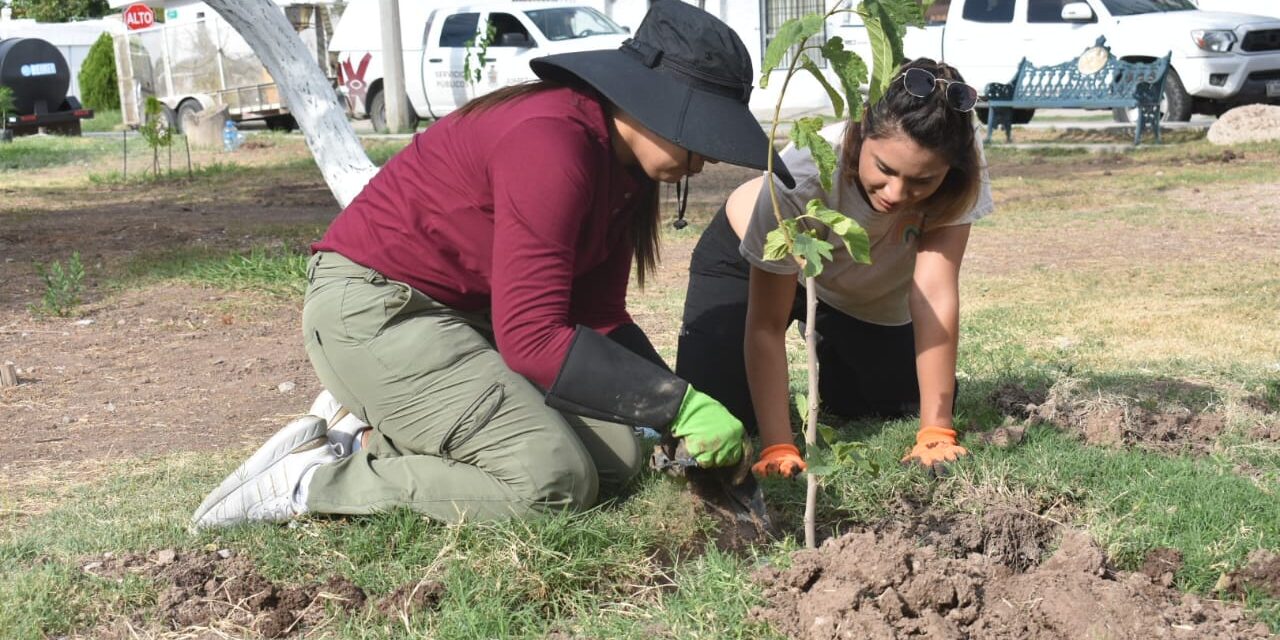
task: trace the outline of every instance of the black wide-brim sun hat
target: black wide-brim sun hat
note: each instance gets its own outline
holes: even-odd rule
[[[754,75],[746,48],[732,29],[708,13],[678,0],[655,0],[635,35],[618,49],[564,53],[531,60],[532,71],[542,79],[570,83],[576,78],[594,88],[613,104],[668,141],[713,160],[766,171],[772,145],[748,106]],[[774,153],[773,171],[788,188],[794,187],[794,180],[780,158]]]

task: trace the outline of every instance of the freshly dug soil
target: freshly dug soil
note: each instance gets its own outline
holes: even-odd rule
[[[874,639],[912,638],[953,639],[1117,639],[1183,638],[1238,639],[1271,637],[1265,624],[1247,620],[1239,607],[1179,593],[1139,572],[1110,572],[1103,552],[1085,532],[1066,531],[1059,549],[1046,562],[1023,572],[983,552],[951,557],[933,544],[920,544],[915,533],[902,525],[892,524],[879,528],[865,528],[828,541],[818,549],[796,552],[789,568],[767,567],[757,572],[755,579],[764,586],[767,604],[752,611],[753,618],[766,621],[789,638],[820,640],[843,638]]]

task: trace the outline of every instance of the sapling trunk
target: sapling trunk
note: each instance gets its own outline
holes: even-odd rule
[[[805,339],[808,370],[808,406],[805,432],[806,452],[816,451],[818,406],[819,402],[815,320],[817,303],[815,278],[807,276],[805,281],[806,297],[806,322],[804,335]],[[818,477],[814,474],[806,474],[807,487],[806,494],[806,506],[804,518],[806,548],[816,548],[816,502],[818,486]]]
[[[819,401],[815,319],[817,302],[815,280],[834,250],[830,235],[838,236],[854,262],[870,264],[870,239],[857,222],[818,199],[809,200],[804,211],[789,220],[783,218],[773,177],[768,178],[769,195],[778,227],[767,235],[763,253],[766,260],[779,260],[791,255],[802,267],[806,292],[806,321],[805,334],[808,375],[807,407],[800,409],[805,415],[805,457],[813,462],[818,456],[818,411]],[[840,1],[823,14],[810,14],[789,20],[778,28],[763,57],[760,87],[767,87],[769,77],[789,50],[794,51],[775,105],[769,140],[771,145],[775,138],[789,81],[798,70],[808,71],[826,90],[838,119],[848,105],[850,120],[860,120],[863,106],[861,86],[868,81],[866,65],[857,54],[844,49],[843,40],[837,36],[818,46],[803,44],[811,37],[820,34],[827,19],[839,12],[851,12]],[[913,0],[862,0],[856,11],[864,21],[872,44],[874,68],[868,90],[871,104],[885,91],[902,56],[902,36],[898,19],[917,25],[923,25],[923,9]],[[823,188],[830,191],[837,161],[832,146],[821,136],[822,118],[812,117],[796,119],[789,136],[796,149],[808,148],[817,164]],[[806,547],[816,547],[816,502],[819,478],[816,468],[808,473],[804,522]],[[806,51],[817,51],[833,68],[844,92],[838,91],[813,61],[804,56]],[[773,156],[771,148],[766,175],[773,174]]]

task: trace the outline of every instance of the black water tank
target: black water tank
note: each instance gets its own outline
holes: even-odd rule
[[[37,104],[44,102],[42,112],[51,112],[59,110],[66,96],[70,83],[70,71],[67,63],[60,51],[47,41],[34,38],[11,38],[0,40],[0,84],[8,87],[12,90],[17,113],[28,114],[35,112]]]

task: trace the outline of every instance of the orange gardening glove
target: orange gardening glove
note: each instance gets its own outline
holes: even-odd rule
[[[757,475],[763,477],[774,475],[791,478],[806,470],[807,466],[796,446],[792,444],[777,444],[765,448],[761,453],[759,461],[752,466],[752,472]]]
[[[948,462],[953,462],[962,456],[968,455],[968,451],[957,443],[956,431],[950,428],[934,426],[921,427],[917,434],[916,444],[901,461],[905,465],[915,462],[923,466],[934,476],[946,476]]]

